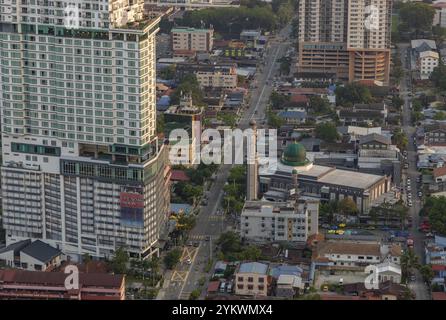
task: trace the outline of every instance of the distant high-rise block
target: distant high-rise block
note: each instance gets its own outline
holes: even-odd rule
[[[390,47],[392,0],[301,0],[298,7],[299,21],[299,61],[298,72],[305,76],[334,77],[351,81],[357,81],[385,85],[389,83],[390,55]]]

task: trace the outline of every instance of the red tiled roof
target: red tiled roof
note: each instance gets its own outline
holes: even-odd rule
[[[440,168],[434,168],[433,173],[433,175],[435,178],[446,175],[446,167],[442,167]]]
[[[189,181],[190,179],[184,171],[180,170],[172,170],[171,176],[170,180],[173,181]]]
[[[67,274],[60,272],[51,272],[35,271],[13,270],[9,269],[7,270],[0,270],[0,280],[6,283],[17,283],[43,285],[64,285]],[[97,274],[89,273],[79,273],[79,282],[85,287],[91,286],[96,287],[113,288],[117,288],[121,287],[124,275]]]
[[[291,96],[291,100],[289,101],[296,103],[308,103],[309,101],[309,100],[306,95],[301,95],[297,94],[299,95],[293,95]]]
[[[220,283],[219,281],[210,281],[208,285],[207,292],[214,292],[218,291],[218,290]]]
[[[334,294],[321,294],[321,300],[361,300],[361,297],[357,296],[353,296]]]
[[[432,300],[446,300],[446,292],[432,292]]]
[[[174,55],[181,55],[194,56],[196,54],[195,50],[175,50],[174,53]]]
[[[446,8],[446,2],[440,2],[438,3],[432,4],[432,8],[433,7],[437,9]]]

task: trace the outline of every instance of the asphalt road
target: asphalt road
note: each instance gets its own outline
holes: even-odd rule
[[[191,292],[198,287],[199,280],[204,277],[208,278],[210,276],[203,270],[211,257],[214,261],[216,245],[215,244],[221,233],[232,227],[231,224],[223,214],[223,208],[221,208],[221,200],[223,197],[223,188],[228,178],[232,165],[221,165],[216,174],[215,180],[210,189],[206,194],[209,203],[203,207],[198,217],[196,225],[189,235],[190,241],[199,241],[199,246],[195,255],[191,258],[190,265],[186,262],[181,262],[173,272],[171,277],[162,293],[162,298],[171,300],[182,299],[188,299]],[[245,129],[249,127],[249,123],[253,118],[258,122],[264,120],[266,108],[271,93],[273,89],[272,84],[274,77],[278,75],[280,64],[276,61],[285,54],[287,49],[292,44],[288,37],[290,33],[291,28],[288,26],[280,31],[278,40],[271,42],[264,58],[264,66],[260,66],[254,80],[258,87],[251,91],[251,98],[249,106],[240,119],[238,127],[241,129]],[[285,39],[285,41],[279,39]]]
[[[406,172],[404,182],[405,187],[407,177],[410,177],[412,198],[413,205],[409,211],[413,219],[411,234],[414,241],[414,250],[421,263],[424,263],[425,259],[424,254],[424,234],[418,231],[419,221],[420,220],[419,213],[422,206],[418,193],[417,179],[420,174],[417,170],[417,153],[413,141],[416,128],[412,125],[410,104],[411,98],[408,93],[412,92],[411,84],[407,85],[410,80],[410,76],[407,72],[410,68],[408,64],[407,59],[409,44],[403,43],[398,45],[400,51],[401,59],[406,72],[401,82],[400,89],[401,95],[404,100],[403,113],[403,129],[409,141],[408,146],[408,156],[409,168]],[[423,281],[420,273],[416,270],[416,281],[410,283],[409,286],[415,294],[417,300],[430,300],[430,295],[426,285]],[[407,194],[407,189],[405,189]]]

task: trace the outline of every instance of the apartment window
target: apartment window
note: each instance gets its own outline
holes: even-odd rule
[[[238,281],[240,282],[243,282],[243,277],[238,277]]]
[[[248,277],[248,282],[253,282],[253,277]]]
[[[264,278],[259,278],[258,281],[260,283],[264,283]]]
[[[253,285],[249,285],[247,286],[248,290],[253,290]]]

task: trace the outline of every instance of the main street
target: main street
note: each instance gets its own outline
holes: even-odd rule
[[[411,232],[414,242],[414,250],[421,263],[424,263],[424,235],[418,229],[420,219],[419,214],[422,204],[421,200],[418,196],[418,191],[417,180],[420,174],[417,169],[417,151],[414,142],[414,136],[416,129],[412,124],[410,102],[411,104],[412,86],[410,72],[410,66],[408,63],[408,51],[409,45],[404,43],[398,46],[400,52],[402,64],[405,70],[404,76],[400,85],[400,92],[404,101],[403,110],[403,129],[409,141],[407,149],[408,153],[407,158],[410,167],[406,170],[406,176],[405,183],[409,177],[410,181],[413,202],[413,206],[410,208],[409,212],[412,217],[412,228]],[[409,283],[409,287],[414,291],[417,300],[428,300],[430,297],[427,287],[423,281],[420,273],[417,271],[415,272],[416,280]],[[407,188],[407,183],[402,184]]]
[[[192,241],[199,241],[199,245],[197,249],[197,253],[190,262],[190,266],[186,261],[180,263],[176,269],[180,270],[180,277],[171,278],[162,293],[163,299],[188,299],[191,292],[198,287],[199,280],[207,275],[204,269],[209,261],[214,259],[215,253],[215,244],[220,235],[230,227],[226,218],[223,214],[223,209],[220,205],[223,197],[223,188],[228,178],[232,165],[220,165],[219,169],[216,174],[214,183],[211,186],[210,190],[205,193],[207,198],[207,205],[202,207],[201,212],[197,218],[196,225],[190,233],[189,238]],[[261,120],[265,118],[266,110],[270,95],[273,89],[272,84],[272,79],[278,74],[280,66],[277,60],[281,58],[291,44],[289,40],[289,36],[291,29],[289,24],[278,33],[278,41],[271,40],[264,58],[264,67],[259,67],[258,71],[253,82],[258,85],[251,93],[250,103],[240,120],[238,127],[243,130],[249,127],[249,123],[252,119]],[[178,275],[175,269],[171,276]]]

